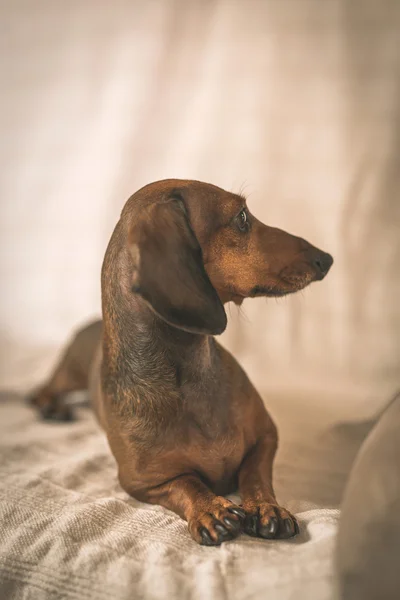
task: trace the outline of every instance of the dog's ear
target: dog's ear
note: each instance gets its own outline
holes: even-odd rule
[[[215,289],[212,285],[204,267],[201,248],[190,226],[183,202],[177,198],[171,198],[165,202],[151,204],[139,214],[129,232],[129,246],[134,265],[132,291],[140,295],[162,319],[174,326],[190,332],[216,335],[223,332],[227,324],[226,313]]]

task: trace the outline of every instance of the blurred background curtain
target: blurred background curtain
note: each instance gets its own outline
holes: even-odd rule
[[[261,390],[278,387],[378,390],[393,391],[399,381],[400,333],[400,2],[394,0],[113,0],[71,0],[67,2],[15,0],[1,3],[1,99],[0,330],[2,387],[28,387],[45,374],[73,328],[100,314],[100,270],[105,248],[125,200],[142,185],[154,180],[171,177],[202,179],[233,191],[245,192],[251,211],[261,220],[299,235],[334,255],[336,262],[327,280],[285,300],[246,300],[241,311],[227,307],[230,324],[221,340],[240,360]]]

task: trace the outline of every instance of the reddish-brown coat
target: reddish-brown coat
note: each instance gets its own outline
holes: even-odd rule
[[[277,503],[272,484],[272,465],[277,446],[277,431],[259,395],[236,360],[212,336],[225,330],[226,318],[223,304],[230,301],[240,304],[245,297],[290,294],[325,276],[332,263],[332,258],[300,238],[261,223],[248,212],[244,198],[208,184],[194,181],[166,180],[142,188],[127,201],[107,248],[102,271],[102,297],[103,319],[78,333],[49,382],[32,398],[47,418],[64,418],[70,416],[62,395],[74,389],[89,388],[92,403],[117,461],[121,485],[131,495],[141,500],[161,504],[187,519],[192,538],[203,544],[214,545],[236,536],[241,529],[252,535],[268,538],[288,538],[298,532],[297,520]],[[238,487],[242,498],[241,508],[222,497]]]

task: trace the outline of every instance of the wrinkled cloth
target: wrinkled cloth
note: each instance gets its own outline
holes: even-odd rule
[[[99,428],[90,409],[77,409],[75,423],[54,424],[38,421],[35,412],[11,393],[2,395],[0,403],[0,598],[59,599],[180,599],[257,600],[267,597],[272,600],[331,599],[334,592],[333,569],[333,553],[339,516],[339,504],[349,468],[360,443],[370,427],[370,422],[331,426],[325,413],[316,403],[330,400],[320,395],[307,403],[303,400],[296,410],[294,398],[269,396],[268,402],[275,415],[281,432],[281,444],[275,468],[275,485],[279,501],[298,516],[301,530],[299,537],[286,541],[267,541],[243,535],[216,548],[201,547],[191,539],[185,522],[168,510],[138,502],[127,495],[119,486],[116,467],[103,432]],[[292,419],[286,419],[288,406],[292,407]]]
[[[65,2],[14,0],[0,5],[5,60],[1,61],[0,160],[0,389],[24,391],[45,379],[72,330],[100,313],[100,268],[108,240],[127,196],[150,181],[171,177],[193,178],[246,194],[250,210],[260,220],[299,235],[334,255],[335,263],[326,280],[284,300],[246,300],[240,312],[227,306],[229,325],[221,340],[243,365],[278,424],[281,440],[275,471],[277,498],[300,518],[301,535],[292,541],[272,542],[241,537],[216,549],[199,547],[190,539],[185,523],[168,511],[136,502],[119,489],[114,461],[90,411],[79,409],[77,422],[62,426],[43,424],[12,392],[3,394],[0,407],[0,600],[62,598],[284,600],[330,600],[334,594],[333,551],[341,497],[352,460],[375,415],[399,386],[400,322],[399,284],[400,280],[400,165],[400,3],[395,0],[208,0],[118,0],[114,2],[79,0]]]

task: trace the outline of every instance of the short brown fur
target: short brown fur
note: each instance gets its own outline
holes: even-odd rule
[[[98,419],[104,429],[118,465],[120,483],[127,492],[139,500],[163,505],[187,520],[191,535],[199,544],[214,545],[233,538],[242,530],[251,535],[267,538],[289,538],[298,532],[297,519],[277,503],[272,484],[272,467],[277,445],[277,430],[259,395],[238,363],[213,337],[226,329],[226,315],[222,305],[230,301],[240,304],[245,297],[282,295],[294,292],[325,276],[333,261],[331,257],[300,238],[262,224],[249,213],[244,198],[211,185],[195,181],[165,180],[145,186],[128,200],[108,245],[102,269],[102,320],[80,331],[70,345],[49,381],[31,399],[45,418],[66,419],[72,416],[64,397],[67,392],[87,388]],[[223,496],[239,488],[242,500],[241,507],[232,503]]]

